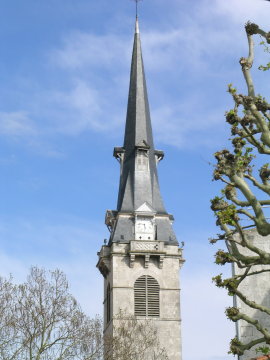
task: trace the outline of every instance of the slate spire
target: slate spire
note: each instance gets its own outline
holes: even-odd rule
[[[163,151],[155,151],[154,147],[152,130],[149,107],[146,83],[143,62],[140,39],[138,18],[136,18],[134,41],[131,67],[129,93],[124,140],[124,146],[121,148],[115,148],[113,155],[121,161],[121,174],[117,210],[121,212],[133,212],[146,202],[158,213],[166,213],[160,193],[156,166],[157,162],[163,158]]]

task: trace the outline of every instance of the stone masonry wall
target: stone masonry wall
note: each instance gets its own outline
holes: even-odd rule
[[[154,257],[150,259],[148,268],[145,268],[144,257],[136,256],[133,267],[130,267],[130,259],[126,251],[128,245],[120,244],[114,244],[112,249],[111,262],[110,266],[111,270],[104,285],[104,291],[106,291],[106,287],[109,280],[112,288],[112,297],[111,301],[112,311],[112,315],[118,315],[121,310],[133,316],[134,314],[134,284],[137,278],[143,275],[149,275],[153,277],[158,281],[160,288],[160,318],[151,318],[157,327],[161,346],[166,348],[170,360],[181,360],[180,307],[179,267],[178,246],[168,246],[167,255],[165,256],[162,269],[158,266],[158,262]],[[111,331],[111,323],[107,330],[105,325],[106,332]],[[106,306],[104,306],[105,310],[106,313]]]

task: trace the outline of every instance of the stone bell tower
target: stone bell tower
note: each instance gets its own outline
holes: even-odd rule
[[[104,328],[105,334],[111,334],[115,323],[115,316],[122,310],[133,316],[137,317],[142,321],[146,319],[152,319],[157,328],[161,346],[166,348],[170,360],[181,360],[180,301],[179,269],[183,262],[182,253],[172,228],[173,216],[167,213],[164,207],[159,188],[157,169],[157,164],[164,158],[164,153],[154,148],[153,138],[144,70],[139,32],[138,19],[136,19],[133,53],[132,58],[127,114],[123,147],[116,147],[113,154],[120,164],[120,184],[119,188],[117,210],[107,210],[105,222],[110,232],[110,238],[107,245],[103,245],[99,253],[99,260],[97,266],[104,278]]]

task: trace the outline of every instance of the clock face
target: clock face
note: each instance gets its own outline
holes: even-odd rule
[[[136,219],[135,228],[136,238],[144,240],[153,240],[154,232],[154,226],[153,222],[151,218],[143,217],[139,217]]]

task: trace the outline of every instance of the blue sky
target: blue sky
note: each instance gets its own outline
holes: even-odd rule
[[[107,1],[103,0],[45,0],[9,1],[1,0],[0,39],[1,45],[0,68],[0,199],[0,271],[3,276],[12,273],[17,281],[23,281],[31,265],[62,269],[67,273],[73,293],[90,316],[101,311],[102,295],[102,278],[95,267],[97,260],[96,254],[108,234],[104,221],[105,210],[116,208],[119,173],[118,163],[112,157],[113,146],[122,146],[134,25],[134,6],[130,0]],[[184,360],[223,360],[231,358],[227,355],[229,338],[234,335],[234,326],[225,319],[224,308],[232,300],[211,284],[211,276],[225,270],[213,265],[214,248],[208,244],[208,238],[216,233],[215,221],[209,207],[209,201],[218,191],[219,185],[212,182],[212,153],[225,146],[230,133],[222,115],[233,105],[226,90],[227,84],[232,82],[240,91],[246,91],[238,62],[240,57],[248,54],[243,24],[250,19],[269,30],[270,3],[262,0],[145,0],[140,6],[140,28],[156,148],[165,150],[165,158],[159,166],[160,185],[166,207],[175,217],[175,228],[179,241],[185,241],[185,264],[181,272],[182,287],[183,346]],[[267,95],[270,89],[269,74],[254,71],[257,92]],[[264,52],[258,47],[258,60],[254,68],[264,60]]]

